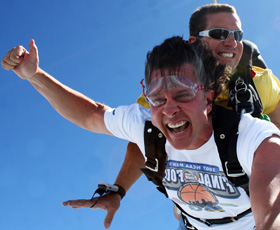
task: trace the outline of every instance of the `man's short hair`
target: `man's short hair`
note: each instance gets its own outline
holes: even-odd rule
[[[151,76],[153,71],[160,70],[164,77],[164,70],[169,70],[169,75],[179,75],[176,73],[182,65],[189,64],[195,67],[195,75],[196,79],[199,83],[203,85],[206,90],[214,90],[216,96],[220,93],[225,82],[226,77],[225,70],[226,70],[225,65],[219,64],[216,58],[213,56],[211,51],[203,46],[202,42],[198,39],[195,43],[190,44],[181,37],[177,36],[165,40],[161,45],[154,47],[152,51],[147,53],[147,56],[145,68],[145,81],[148,88],[151,82]]]
[[[206,16],[211,14],[222,13],[229,13],[234,14],[240,19],[237,13],[235,8],[233,6],[226,4],[207,4],[209,5],[204,5],[196,9],[193,13],[190,18],[189,25],[189,30],[190,36],[194,36],[197,37],[200,31],[204,31],[207,26],[207,20]]]

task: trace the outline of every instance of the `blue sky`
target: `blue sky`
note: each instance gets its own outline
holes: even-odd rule
[[[40,66],[60,81],[95,100],[114,107],[118,105],[132,104],[141,93],[139,81],[143,78],[145,57],[146,53],[165,39],[174,35],[182,35],[188,39],[188,20],[191,14],[198,6],[213,2],[204,0],[82,0],[78,1],[66,0],[9,0],[2,3],[0,8],[1,34],[1,45],[0,54],[1,58],[13,47],[17,45],[28,46],[29,40],[33,38],[39,48]],[[69,199],[90,198],[99,181],[113,183],[120,168],[125,154],[127,142],[103,135],[94,134],[79,128],[58,115],[43,97],[37,93],[29,83],[16,77],[16,75],[1,68],[0,105],[0,192],[1,196],[0,221],[1,229],[10,230],[59,230],[63,229],[72,230],[103,229],[103,221],[106,211],[85,209],[76,210],[62,206],[61,202]],[[114,230],[131,229],[177,229],[177,223],[172,212],[172,203],[158,192],[152,184],[142,177],[131,189],[123,200],[110,229]],[[218,3],[228,3],[235,6],[243,24],[244,38],[256,42],[266,62],[276,76],[280,76],[278,53],[280,53],[280,18],[279,14],[280,4],[279,0],[269,0],[247,1],[227,0]]]

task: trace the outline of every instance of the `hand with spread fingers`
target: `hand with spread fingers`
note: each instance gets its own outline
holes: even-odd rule
[[[18,46],[11,49],[5,56],[2,60],[1,63],[2,67],[7,70],[13,70],[20,78],[25,79],[31,78],[32,76],[38,72],[39,68],[39,63],[38,50],[34,40],[32,39],[29,44],[29,52],[22,46]]]
[[[91,199],[86,199],[70,200],[63,202],[62,203],[63,206],[71,206],[71,208],[83,208],[102,209],[108,212],[107,213],[104,220],[104,228],[109,229],[113,219],[116,212],[119,208],[120,206],[120,202],[121,198],[119,194],[115,193],[108,193],[100,197],[96,197]]]

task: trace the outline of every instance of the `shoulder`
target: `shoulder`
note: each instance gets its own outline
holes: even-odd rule
[[[145,121],[151,117],[150,112],[150,110],[136,103],[128,106],[120,106],[116,108],[106,111],[104,116],[104,120],[106,127],[114,134],[111,129],[116,130],[121,129],[123,130],[137,128],[144,126]]]
[[[264,130],[265,131],[267,131],[265,133],[275,133],[280,134],[280,130],[271,122],[257,118],[252,117],[250,114],[244,114],[241,119],[239,125],[239,133],[241,134],[246,133],[246,135],[251,134],[257,135],[260,134],[264,134]]]
[[[263,69],[259,67],[254,67],[252,68],[255,73],[256,73],[253,79],[255,85],[260,97],[263,107],[264,111],[262,111],[266,114],[270,113],[274,110],[278,103],[280,99],[280,85],[279,80],[275,77],[270,69]]]
[[[120,106],[116,108],[111,109],[106,111],[106,113],[105,113],[107,117],[125,117],[123,116],[135,117],[139,116],[140,117],[150,117],[150,110],[136,103],[131,105],[125,106]]]
[[[105,112],[104,120],[106,127],[114,136],[134,142],[138,143],[142,138],[144,130],[145,121],[150,118],[150,110],[145,108],[138,104],[133,104],[129,106],[120,106],[114,109],[109,110]]]
[[[266,69],[261,68],[256,66],[253,66],[252,69],[255,73],[255,77],[254,75],[253,80],[255,84],[261,82],[268,82],[270,81],[279,85],[280,87],[279,80],[273,75],[272,70],[266,68]]]

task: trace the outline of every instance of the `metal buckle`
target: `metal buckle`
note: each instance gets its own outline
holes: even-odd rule
[[[228,176],[233,177],[237,177],[241,176],[246,175],[246,174],[242,168],[243,173],[229,173],[228,170],[228,166],[227,168],[228,161],[225,162],[226,173]]]
[[[254,111],[254,102],[253,98],[252,87],[251,88],[249,84],[249,89],[247,86],[244,82],[244,80],[240,78],[238,78],[235,83],[235,95],[234,95],[236,103],[235,108],[238,113],[242,113],[240,112],[244,109],[246,110],[246,113],[252,114]],[[241,102],[238,97],[239,97],[239,92],[243,92],[242,91],[247,93],[248,99],[247,101],[243,101],[242,103],[248,103],[247,110],[244,107],[242,110],[242,107],[240,111],[239,106],[239,105]]]
[[[254,104],[250,102],[250,109],[247,111],[245,108],[239,109],[239,105],[237,103],[235,107],[235,108],[238,113],[242,113],[242,111],[244,115],[244,112],[243,112],[245,109],[245,113],[252,114],[254,111]],[[248,106],[247,108],[249,108]]]
[[[234,218],[236,217],[232,217],[230,218],[232,222],[235,222],[239,220]]]
[[[154,172],[158,172],[159,167],[158,166],[158,159],[155,158],[156,166],[154,168],[150,167],[145,164],[145,167],[150,170]],[[145,161],[146,163],[148,159],[145,155]]]

